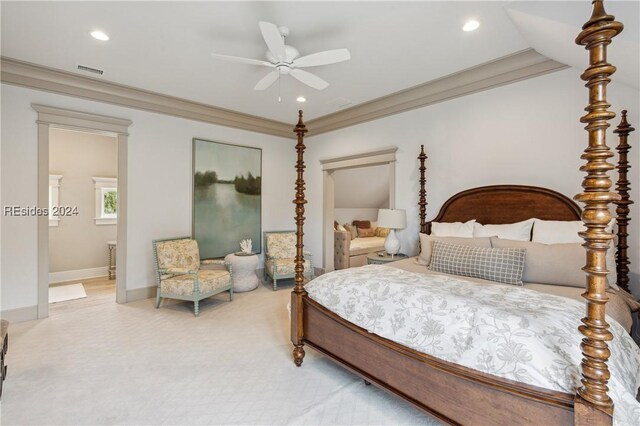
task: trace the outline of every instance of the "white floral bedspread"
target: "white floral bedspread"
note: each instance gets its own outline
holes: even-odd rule
[[[573,393],[580,384],[579,366],[582,358],[579,346],[582,336],[576,328],[585,314],[584,304],[574,300],[513,286],[479,285],[460,279],[437,275],[423,275],[381,265],[370,265],[364,267],[347,269],[325,274],[308,283],[305,287],[311,298],[347,320],[373,333],[432,356],[490,374],[554,390]],[[615,403],[614,420],[615,425],[640,425],[640,404],[635,398],[640,382],[640,349],[622,327],[614,320],[607,316],[614,337],[608,364],[611,372],[610,395]]]

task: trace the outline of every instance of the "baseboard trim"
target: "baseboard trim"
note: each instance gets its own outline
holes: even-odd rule
[[[63,282],[67,281],[87,279],[108,276],[108,265],[103,267],[91,268],[86,269],[52,272],[49,273],[49,283],[51,284]]]
[[[38,319],[38,309],[37,305],[27,307],[11,309],[1,311],[0,315],[3,319],[7,320],[12,323],[24,322]]]
[[[151,286],[142,288],[127,290],[126,295],[126,303],[127,303],[139,300],[143,300],[156,297],[157,286]]]

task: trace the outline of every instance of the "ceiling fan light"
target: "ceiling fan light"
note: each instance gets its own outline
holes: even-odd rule
[[[480,24],[477,20],[473,19],[469,20],[463,25],[462,30],[466,32],[470,32],[475,30],[479,28]]]

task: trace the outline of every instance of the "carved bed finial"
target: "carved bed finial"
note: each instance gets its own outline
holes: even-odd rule
[[[425,189],[426,180],[425,173],[426,169],[425,165],[425,161],[428,157],[426,155],[424,151],[424,145],[421,145],[421,151],[418,157],[420,164],[419,170],[420,174],[419,185],[420,183],[419,198],[419,203],[420,233],[427,233],[426,214],[426,205],[428,204],[426,200],[426,187]]]
[[[302,342],[303,338],[302,308],[303,298],[306,293],[304,286],[304,261],[303,240],[304,232],[303,230],[305,217],[304,217],[306,201],[304,191],[305,187],[304,176],[304,152],[305,148],[304,141],[304,136],[308,131],[303,121],[303,111],[299,109],[298,122],[293,130],[297,137],[297,142],[296,146],[297,158],[296,167],[297,177],[295,185],[296,193],[296,198],[292,201],[295,205],[296,239],[295,276],[295,286],[292,293],[291,303],[292,311],[292,323],[295,322],[297,326],[292,328],[291,338],[294,345],[293,354],[296,366],[301,366],[305,353]]]
[[[623,109],[622,114],[621,122],[614,131],[619,137],[619,143],[616,148],[619,154],[618,164],[617,162],[618,177],[616,188],[617,193],[620,195],[620,200],[615,201],[617,215],[616,220],[618,228],[617,236],[618,240],[616,256],[617,274],[617,282],[618,286],[629,292],[629,260],[627,252],[628,246],[627,239],[628,235],[629,214],[630,212],[629,205],[633,204],[629,196],[630,183],[627,177],[627,173],[630,167],[628,160],[628,153],[631,147],[628,143],[628,135],[635,130],[627,121],[627,111]]]
[[[616,68],[607,62],[606,50],[612,38],[622,31],[624,25],[615,21],[613,16],[606,14],[601,0],[595,0],[591,17],[576,39],[576,43],[584,46],[589,52],[589,66],[581,76],[589,90],[589,104],[585,109],[586,113],[579,121],[587,123],[588,145],[581,157],[586,163],[579,169],[587,174],[582,183],[584,191],[575,196],[576,200],[585,204],[582,217],[587,230],[579,234],[585,239],[586,257],[586,264],[583,269],[586,273],[587,289],[583,296],[587,301],[587,314],[578,330],[586,337],[582,340],[581,347],[583,357],[581,365],[582,375],[582,386],[578,389],[577,404],[581,398],[605,415],[610,423],[614,404],[608,394],[607,385],[610,375],[607,363],[610,353],[607,342],[613,338],[605,318],[605,305],[608,300],[606,293],[606,277],[607,273],[606,254],[613,236],[606,228],[611,218],[608,204],[619,199],[618,194],[609,191],[612,184],[608,173],[615,167],[607,161],[613,154],[606,144],[606,131],[609,126],[608,121],[615,117],[615,113],[607,110],[610,106],[606,99],[606,86],[610,81],[609,76],[615,72]]]

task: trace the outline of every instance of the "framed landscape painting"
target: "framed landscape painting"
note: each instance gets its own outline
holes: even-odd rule
[[[261,149],[227,144],[193,138],[193,238],[198,241],[201,259],[220,258],[240,250],[240,242],[245,239],[252,239],[252,252],[261,253]]]

